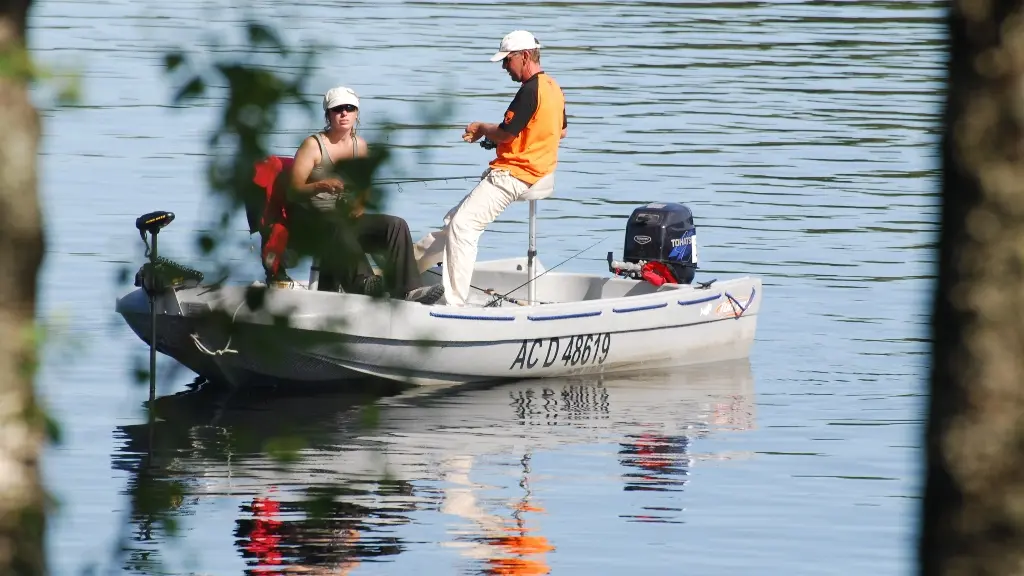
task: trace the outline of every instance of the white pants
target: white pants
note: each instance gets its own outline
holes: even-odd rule
[[[520,199],[529,189],[528,184],[512,176],[508,171],[487,169],[474,189],[456,206],[447,213],[443,220],[445,226],[440,230],[429,233],[414,245],[414,254],[421,274],[438,262],[438,257],[442,256],[442,282],[445,292],[445,302],[451,306],[466,306],[470,293],[470,285],[477,255],[479,238],[487,226],[492,222],[512,203]]]

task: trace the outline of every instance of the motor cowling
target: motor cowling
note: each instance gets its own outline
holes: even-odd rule
[[[636,272],[630,276],[649,281],[657,285],[665,281],[686,284],[692,283],[698,264],[696,230],[691,211],[684,204],[655,202],[634,209],[626,225],[623,252],[624,267],[611,267],[620,269],[625,268]],[[671,273],[671,278],[666,277],[665,268]]]

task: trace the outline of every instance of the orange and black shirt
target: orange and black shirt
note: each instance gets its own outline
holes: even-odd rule
[[[497,156],[490,164],[491,169],[506,169],[515,177],[531,185],[544,176],[553,172],[557,164],[558,149],[562,129],[567,127],[564,96],[560,87],[552,78],[543,72],[539,72],[522,84],[505,113],[500,128],[514,136],[513,140],[497,145]]]

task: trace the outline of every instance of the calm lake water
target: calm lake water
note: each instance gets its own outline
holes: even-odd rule
[[[56,574],[74,574],[90,566],[133,573],[159,562],[172,573],[237,574],[268,568],[335,574],[591,574],[595,573],[906,574],[914,567],[930,302],[937,216],[937,153],[944,45],[941,2],[528,2],[501,5],[475,2],[254,2],[245,11],[218,4],[53,0],[34,7],[31,43],[44,63],[79,66],[84,74],[82,105],[45,113],[41,182],[49,242],[41,288],[41,311],[64,335],[48,352],[38,383],[65,436],[45,457],[46,480],[61,507],[51,520],[49,544]],[[633,208],[648,201],[683,201],[695,212],[701,244],[701,280],[751,274],[764,278],[764,302],[750,361],[599,380],[532,381],[421,397],[388,396],[376,403],[379,426],[368,429],[352,395],[223,395],[190,387],[192,376],[181,372],[160,382],[167,420],[149,430],[141,407],[148,393],[131,375],[146,349],[113,312],[119,267],[141,265],[143,247],[132,221],[145,211],[172,210],[178,218],[161,236],[162,253],[186,259],[214,210],[203,185],[207,136],[218,115],[217,100],[188,110],[169,106],[173,87],[160,68],[164,49],[184,45],[216,56],[238,41],[236,23],[248,13],[277,22],[288,41],[323,44],[308,96],[315,106],[328,86],[348,84],[363,97],[362,133],[372,140],[386,118],[406,127],[393,137],[404,173],[412,177],[477,176],[492,153],[460,141],[461,127],[473,120],[497,121],[517,86],[489,58],[506,32],[531,29],[545,45],[542,63],[568,95],[569,135],[563,146],[556,199],[540,203],[539,256],[549,267],[603,239],[562,270],[605,272],[605,252],[621,253],[624,221]],[[405,185],[390,196],[389,211],[407,218],[416,238],[432,228],[473,183],[464,179]],[[181,485],[175,537],[130,506],[147,473]],[[526,205],[516,205],[482,236],[481,258],[520,256],[526,252]],[[287,155],[321,120],[293,110],[274,143]],[[297,461],[285,466],[272,457],[266,441],[282,433],[307,439]],[[436,103],[454,93],[453,112],[444,130],[425,132],[422,105]],[[326,504],[326,519],[310,519],[299,504],[330,486],[343,489]],[[259,269],[239,218],[237,258]],[[130,550],[114,557],[121,536]]]

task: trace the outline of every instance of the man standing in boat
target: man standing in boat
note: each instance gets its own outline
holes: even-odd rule
[[[497,144],[496,155],[474,189],[455,207],[446,214],[443,228],[427,235],[415,244],[414,251],[421,272],[431,267],[442,253],[442,278],[446,305],[465,306],[468,299],[479,239],[485,228],[492,222],[513,202],[518,200],[543,178],[554,175],[560,141],[566,134],[567,123],[564,96],[558,84],[542,70],[540,63],[540,44],[530,32],[516,29],[501,40],[498,52],[491,57],[492,62],[502,61],[502,67],[514,81],[520,82],[521,86],[505,112],[501,124],[473,122],[466,126],[462,140],[475,143],[482,138]],[[553,185],[552,178],[546,178],[540,186]]]

